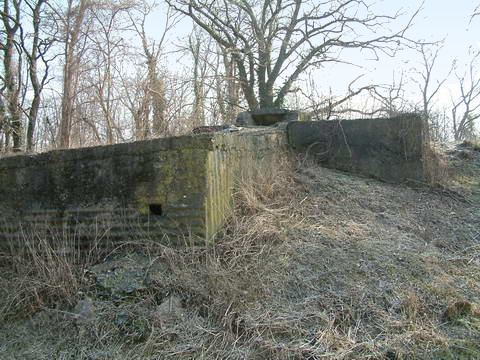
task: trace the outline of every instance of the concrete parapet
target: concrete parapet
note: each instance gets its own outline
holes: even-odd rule
[[[292,148],[315,158],[323,164],[329,167],[374,177],[391,182],[401,182],[407,180],[425,181],[426,177],[424,167],[426,145],[423,120],[418,116],[408,114],[393,118],[374,119],[295,122],[289,123],[287,128],[289,143]]]

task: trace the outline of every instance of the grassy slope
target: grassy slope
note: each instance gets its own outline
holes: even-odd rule
[[[480,291],[480,156],[477,152],[474,159],[454,160],[455,177],[451,185],[465,196],[464,200],[455,192],[413,188],[402,185],[391,185],[309,165],[292,172],[284,168],[258,177],[255,187],[245,184],[238,196],[237,215],[216,247],[209,249],[175,249],[149,244],[135,246],[126,257],[121,253],[88,276],[79,271],[72,289],[67,292],[55,291],[56,284],[65,287],[66,280],[44,284],[33,274],[4,272],[0,290],[5,305],[22,284],[29,284],[17,299],[27,299],[24,305],[11,307],[0,329],[0,358],[161,359],[165,358],[272,359],[362,358],[383,359],[480,359],[480,319],[478,311]],[[141,285],[127,296],[99,289],[99,274],[117,274],[121,278],[122,271],[140,278]],[[81,317],[73,307],[77,299],[91,297],[92,316]],[[20,316],[34,312],[33,317]]]

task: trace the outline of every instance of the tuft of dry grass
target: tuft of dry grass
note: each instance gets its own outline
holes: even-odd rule
[[[252,251],[257,256],[263,247],[285,241],[285,233],[286,225],[291,225],[298,216],[295,208],[299,201],[298,189],[300,185],[296,182],[294,168],[291,159],[279,159],[278,161],[270,162],[263,164],[247,175],[238,179],[234,196],[234,215],[229,220],[215,250],[220,252],[225,261],[234,261],[239,256],[245,255]]]
[[[69,233],[56,234],[52,232],[38,231],[34,228],[24,227],[19,234],[19,238],[10,243],[9,250],[3,257],[3,272],[1,288],[5,292],[0,303],[0,319],[20,316],[27,317],[45,308],[72,306],[77,302],[79,293],[84,287],[84,271],[87,267],[101,258],[101,254],[105,252],[106,248],[99,249],[97,239],[92,242],[89,249],[81,248],[80,241],[76,236]]]
[[[423,160],[424,170],[429,186],[444,186],[448,184],[452,176],[451,170],[447,158],[440,148],[436,148],[435,144],[431,143],[425,150],[425,157]]]

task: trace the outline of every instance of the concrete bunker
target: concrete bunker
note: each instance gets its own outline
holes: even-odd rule
[[[99,236],[115,241],[149,237],[161,241],[167,235],[170,240],[181,244],[188,240],[202,245],[212,242],[230,213],[235,182],[240,175],[248,174],[249,170],[287,155],[289,149],[312,156],[326,166],[395,182],[411,179],[423,181],[425,177],[424,165],[426,144],[423,121],[416,115],[405,115],[398,118],[332,121],[289,121],[287,126],[246,128],[236,132],[217,131],[185,136],[79,149],[56,150],[36,155],[19,155],[0,159],[0,247],[20,241],[25,223],[36,231],[51,234],[64,234],[73,232],[81,241],[90,242]],[[281,120],[299,120],[299,115],[292,116],[290,112],[277,117]]]
[[[0,160],[0,210],[3,220],[0,224],[0,245],[21,235],[21,227],[27,225],[35,227],[35,231],[63,233],[69,228],[89,241],[101,231],[101,236],[106,236],[112,240],[143,238],[147,236],[160,240],[167,234],[170,240],[179,242],[190,241],[203,242],[212,240],[222,226],[231,207],[235,178],[249,169],[270,161],[277,156],[283,156],[287,146],[285,131],[267,128],[261,128],[232,133],[211,133],[80,149],[56,150],[41,154],[12,156]]]

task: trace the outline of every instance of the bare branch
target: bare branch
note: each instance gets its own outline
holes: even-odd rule
[[[393,56],[402,42],[411,42],[406,35],[420,9],[415,12],[399,30],[387,31],[387,25],[400,19],[401,14],[397,12],[392,15],[374,13],[373,5],[365,0],[320,1],[308,0],[266,0],[260,1],[238,0],[167,0],[168,4],[177,11],[189,17],[221,46],[231,51],[239,71],[239,76],[242,89],[250,108],[263,107],[280,107],[293,85],[306,70],[312,67],[319,67],[329,62],[343,62],[338,54],[343,49],[355,49],[370,52],[376,59],[383,54]]]

